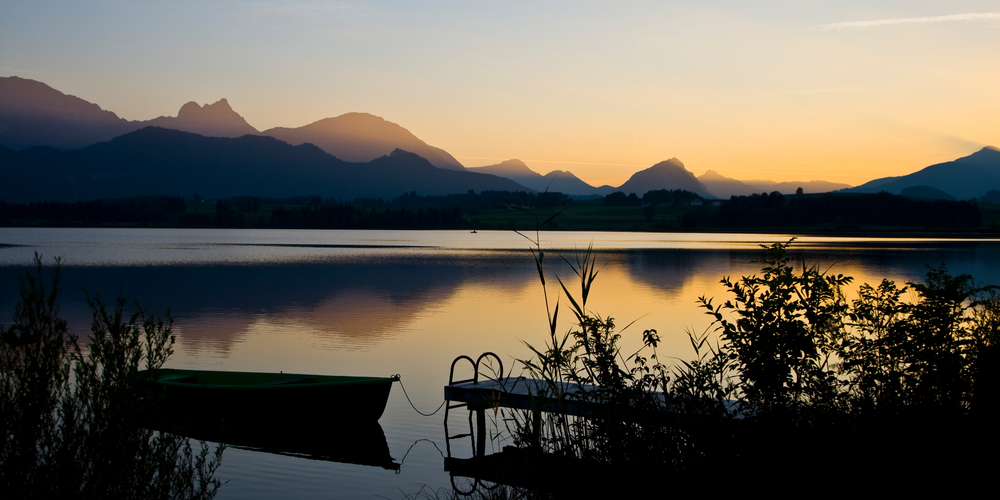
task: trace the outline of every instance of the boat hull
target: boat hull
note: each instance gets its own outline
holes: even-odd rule
[[[397,378],[372,377],[323,376],[302,374],[233,372],[162,369],[152,373],[149,377],[155,389],[159,420],[168,427],[189,426],[200,429],[223,429],[242,430],[294,426],[298,428],[317,429],[346,423],[377,422],[384,410],[392,384]]]

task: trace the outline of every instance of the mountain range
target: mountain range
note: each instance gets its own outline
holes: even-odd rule
[[[797,181],[776,182],[767,180],[758,180],[742,181],[724,176],[710,169],[697,178],[706,186],[706,188],[718,198],[728,198],[732,196],[747,196],[753,194],[768,193],[777,191],[783,194],[793,194],[800,188],[806,193],[823,193],[852,187],[847,184],[818,180],[807,181],[803,182]]]
[[[499,164],[480,167],[470,167],[466,169],[473,172],[486,173],[510,179],[533,190],[540,192],[548,191],[580,196],[604,196],[617,190],[609,185],[595,187],[583,181],[569,171],[555,170],[544,175],[537,173],[532,170],[519,159],[510,159]]]
[[[399,125],[366,113],[351,113],[318,121],[298,128],[274,128],[261,132],[247,123],[245,119],[233,110],[226,99],[202,106],[194,102],[183,104],[176,117],[163,116],[147,121],[131,121],[120,118],[114,113],[77,97],[65,94],[41,82],[17,77],[0,77],[0,146],[16,150],[34,146],[47,146],[63,149],[75,149],[110,140],[121,135],[149,126],[165,128],[200,134],[205,136],[234,138],[249,134],[271,136],[293,145],[309,142],[330,154],[348,162],[366,162],[389,154],[397,148],[416,153],[438,168],[465,170],[458,161],[442,149],[430,146]]]
[[[399,125],[367,113],[349,113],[295,128],[278,127],[259,132],[231,107],[226,98],[204,106],[191,101],[181,107],[176,117],[163,116],[146,121],[129,121],[80,98],[63,93],[37,81],[14,77],[0,77],[0,154],[5,183],[0,195],[6,200],[49,199],[81,199],[90,188],[75,192],[68,186],[100,188],[96,179],[143,179],[173,194],[189,196],[195,186],[203,196],[244,195],[280,196],[293,186],[302,190],[288,195],[319,194],[328,197],[394,197],[413,190],[421,194],[447,194],[483,189],[553,191],[578,196],[602,196],[615,191],[640,194],[657,189],[687,189],[709,199],[776,191],[791,195],[800,187],[806,193],[834,191],[861,192],[885,191],[919,197],[968,199],[1000,187],[1000,150],[990,147],[964,158],[928,167],[908,176],[879,179],[857,187],[824,181],[795,182],[739,181],[709,170],[697,178],[675,157],[637,172],[620,187],[589,185],[570,172],[557,170],[541,176],[516,158],[491,166],[467,168],[445,150],[429,145]],[[13,173],[12,167],[48,172],[53,183],[62,186],[45,195],[34,188],[19,189],[8,180],[33,178],[33,174]],[[259,159],[241,153],[240,146],[261,152],[284,169],[284,174],[267,174]],[[257,185],[231,180],[231,187],[242,186],[240,191],[217,184],[225,175],[240,176],[242,172],[248,178],[273,180]],[[164,157],[152,157],[140,150],[172,141],[182,152],[161,151]],[[188,136],[170,136],[169,130],[198,134],[202,139],[228,139],[233,142],[204,141]],[[174,161],[186,154],[187,163],[200,166],[202,172],[190,172]],[[187,177],[193,184],[183,187],[158,176]],[[438,169],[472,176],[442,177]],[[318,176],[313,183],[300,178],[306,171]],[[192,151],[211,157],[213,161],[191,156]],[[315,170],[320,163],[333,172]],[[108,161],[108,167],[98,168],[98,161]],[[375,173],[393,176],[375,180]],[[137,188],[121,185],[130,194]]]
[[[345,162],[310,144],[294,146],[271,137],[247,135],[236,138],[208,137],[192,133],[154,127],[146,127],[108,141],[73,150],[63,150],[47,147],[34,147],[16,151],[0,147],[0,199],[10,202],[58,201],[66,202],[151,195],[163,195],[191,197],[196,193],[205,198],[222,198],[244,195],[282,197],[318,194],[325,198],[349,199],[359,197],[392,199],[413,190],[422,195],[447,195],[471,190],[524,191],[524,187],[510,180],[486,174],[438,168],[416,154],[397,149],[389,154],[364,163]]]

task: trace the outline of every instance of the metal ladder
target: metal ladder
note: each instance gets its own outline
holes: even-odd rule
[[[469,432],[451,435],[448,429],[449,411],[456,408],[469,407],[468,403],[454,403],[446,402],[444,421],[444,426],[446,438],[446,446],[447,456],[451,458],[451,440],[470,437],[474,457],[482,454],[485,447],[485,417],[483,408],[471,408],[468,414],[469,426]],[[467,383],[477,384],[480,374],[480,367],[484,358],[492,357],[498,364],[497,380],[503,380],[504,369],[502,361],[498,355],[492,352],[484,352],[474,362],[471,357],[464,355],[459,356],[454,359],[450,369],[448,385]],[[468,361],[472,365],[473,371],[473,378],[454,381],[454,373],[456,364],[463,359]],[[473,409],[477,415],[477,425],[476,432],[473,432],[473,425],[472,421]]]

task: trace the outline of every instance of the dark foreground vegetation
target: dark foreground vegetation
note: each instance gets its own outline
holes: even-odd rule
[[[36,255],[36,271],[22,278],[20,300],[13,314],[13,324],[0,326],[0,487],[6,498],[167,499],[212,499],[221,483],[212,476],[220,463],[224,447],[220,445],[213,455],[203,441],[199,452],[194,451],[188,438],[144,429],[156,397],[141,377],[141,369],[159,369],[173,350],[169,312],[165,321],[146,314],[139,306],[132,314],[125,313],[125,299],[119,299],[110,308],[97,299],[92,300],[93,321],[89,340],[82,345],[58,314],[59,261],[52,272],[51,285],[46,286],[40,259]]]
[[[161,196],[95,200],[85,202],[12,204],[0,200],[0,226],[41,227],[185,227],[353,229],[533,229],[538,214],[545,218],[560,214],[548,227],[559,230],[796,232],[806,234],[894,234],[933,233],[992,234],[1000,232],[1000,207],[988,196],[977,202],[920,199],[889,194],[853,194],[783,195],[777,192],[708,201],[687,190],[652,190],[640,197],[617,192],[598,199],[574,200],[564,194],[490,191],[442,196],[422,196],[412,191],[389,201],[381,198],[327,199],[315,195],[280,199],[245,196],[214,200]]]
[[[598,405],[586,418],[547,413],[541,421],[533,421],[531,412],[501,409],[518,448],[504,451],[515,460],[510,482],[521,485],[482,494],[491,498],[541,498],[579,496],[610,480],[630,496],[664,491],[699,493],[762,488],[783,496],[804,492],[879,491],[896,494],[940,488],[953,494],[986,486],[1000,464],[995,453],[999,443],[996,422],[1000,336],[1000,296],[996,287],[977,285],[969,275],[951,275],[945,266],[929,267],[924,281],[901,286],[889,280],[860,286],[854,299],[844,295],[853,278],[826,272],[788,254],[789,243],[768,246],[759,274],[721,281],[727,295],[721,302],[703,296],[698,302],[714,322],[703,334],[688,333],[695,358],[673,363],[658,352],[659,334],[653,329],[642,333],[645,348],[635,353],[621,353],[614,319],[591,312],[587,299],[598,271],[589,252],[574,264],[580,291],[571,294],[566,282],[558,282],[576,319],[568,334],[557,333],[558,304],[550,310],[549,340],[522,363],[532,378],[548,380],[551,394],[562,401]],[[596,385],[598,389],[583,393],[561,390],[563,382]],[[544,254],[535,254],[541,271]]]

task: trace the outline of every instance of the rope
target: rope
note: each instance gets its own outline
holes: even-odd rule
[[[444,454],[433,440],[422,438],[423,439],[418,439],[409,447],[407,451],[404,455],[400,462],[400,466],[404,463],[407,457],[412,449],[417,443],[422,442],[428,442],[432,444],[437,451],[438,451],[442,458],[444,458]]]
[[[395,376],[399,382],[402,389],[407,400],[413,409],[419,414],[423,416],[428,417],[435,415],[445,404],[448,401],[442,401],[441,405],[437,409],[430,413],[425,413],[416,408],[412,402],[402,382],[400,375],[395,375]]]

